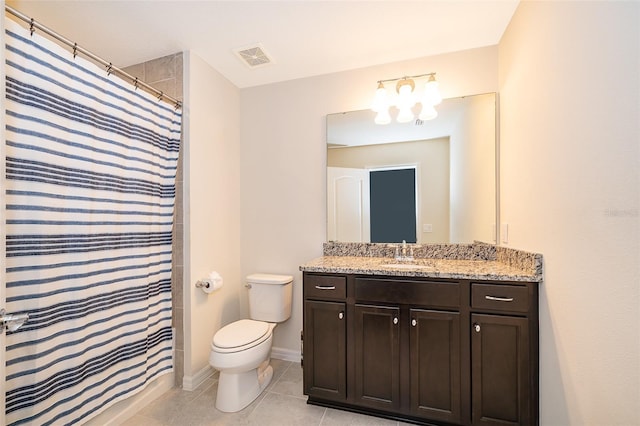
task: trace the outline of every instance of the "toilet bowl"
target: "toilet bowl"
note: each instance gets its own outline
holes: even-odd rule
[[[261,274],[254,274],[247,277],[247,287],[249,291],[250,319],[243,319],[230,323],[219,330],[213,337],[209,359],[210,365],[219,371],[218,389],[215,408],[224,412],[238,412],[254,401],[269,384],[273,375],[273,369],[269,364],[275,324],[290,318],[292,285],[293,277],[289,276]]]
[[[222,412],[236,412],[250,404],[269,384],[273,375],[273,370],[269,363],[272,341],[272,334],[276,324],[244,319],[234,322],[224,327],[216,334],[212,343],[209,361],[210,365],[220,371],[216,407]]]

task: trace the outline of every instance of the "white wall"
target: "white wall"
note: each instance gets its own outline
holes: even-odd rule
[[[212,337],[219,328],[240,317],[240,292],[241,288],[240,261],[240,205],[239,90],[191,51],[185,54],[184,155],[184,203],[185,241],[184,245],[185,367],[184,386],[188,388],[199,382],[210,369],[208,359]],[[224,279],[224,287],[208,296],[195,287],[196,280],[209,275],[212,270],[218,271]]]
[[[295,275],[292,319],[276,327],[273,347],[299,353],[302,324],[302,307],[301,274],[298,269],[299,265],[321,255],[326,233],[326,173],[325,116],[329,113],[369,108],[378,80],[437,71],[443,98],[497,91],[497,46],[437,56],[245,89],[241,90],[241,204],[242,224],[241,251],[242,275],[258,272],[284,273]],[[243,307],[246,314],[246,295],[243,294]]]
[[[499,46],[501,109],[501,212],[503,221],[509,224],[509,246],[543,253],[545,261],[545,281],[540,288],[540,373],[541,425],[640,425],[640,316],[640,235],[639,231],[640,107],[640,2],[527,2],[521,3]]]

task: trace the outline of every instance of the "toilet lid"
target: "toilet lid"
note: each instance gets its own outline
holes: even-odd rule
[[[267,334],[269,330],[269,324],[265,322],[243,319],[229,324],[222,328],[214,335],[213,344],[219,348],[234,348],[247,345],[261,338]]]

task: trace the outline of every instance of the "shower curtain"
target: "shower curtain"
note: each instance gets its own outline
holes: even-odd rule
[[[118,401],[139,392],[154,379],[172,370],[171,289],[171,248],[176,170],[180,138],[181,112],[112,75],[104,69],[69,52],[62,47],[6,19],[6,98],[4,102],[6,121],[6,176],[3,190],[6,212],[6,312],[28,312],[31,318],[21,329],[7,334],[6,363],[6,418],[8,424],[71,424],[84,422]]]

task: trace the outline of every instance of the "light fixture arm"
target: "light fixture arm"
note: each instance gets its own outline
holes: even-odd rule
[[[400,88],[405,85],[407,85],[411,87],[411,93],[415,88],[415,83],[413,79],[411,78],[404,78],[398,80],[396,86],[396,92],[400,94]]]
[[[435,77],[436,73],[435,72],[431,72],[431,73],[422,74],[409,76],[405,76],[397,78],[378,80],[377,82],[378,84],[382,84],[390,82],[396,82],[394,81],[413,79],[430,76],[431,77]]]

